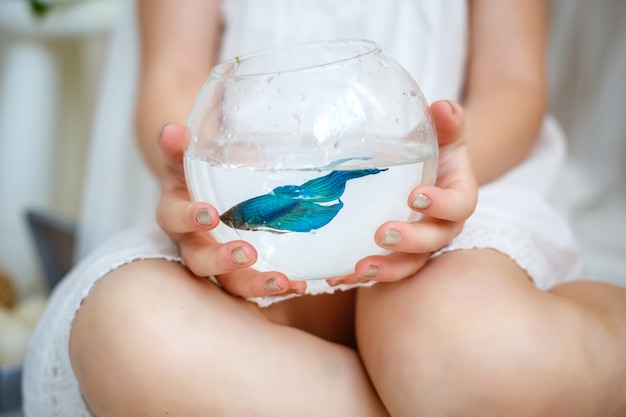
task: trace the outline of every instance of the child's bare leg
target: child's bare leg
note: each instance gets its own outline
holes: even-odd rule
[[[622,416],[626,413],[626,289],[597,288],[595,293],[585,292],[584,284],[563,285],[551,293],[538,291],[520,268],[505,256],[492,250],[472,250],[448,253],[432,261],[415,277],[389,285],[379,285],[360,291],[357,301],[357,338],[363,361],[380,396],[392,416],[510,416],[557,417]]]
[[[70,346],[72,364],[86,398],[99,417],[114,416],[162,415],[183,416],[199,415],[228,417],[258,415],[277,416],[387,416],[363,369],[358,356],[353,350],[290,327],[272,323],[253,305],[225,294],[210,282],[193,276],[179,264],[160,260],[151,260],[132,263],[112,272],[97,283],[79,311],[73,325]]]

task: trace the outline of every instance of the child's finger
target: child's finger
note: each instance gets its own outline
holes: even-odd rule
[[[223,274],[238,270],[252,265],[256,262],[257,254],[253,247],[247,243],[242,241],[233,241],[223,244],[218,243],[211,237],[209,233],[192,233],[178,236],[176,240],[180,251],[181,256],[186,266],[195,274],[199,276],[214,276]]]
[[[188,128],[184,126],[173,123],[170,123],[163,126],[158,139],[161,148],[166,156],[173,162],[178,162],[182,163],[183,157],[187,143]]]
[[[451,241],[462,230],[463,222],[452,222],[435,219],[431,217],[427,217],[417,222],[411,223],[395,221],[385,223],[376,231],[375,238],[378,245],[384,248],[398,252],[411,253],[430,253],[440,249]]]
[[[473,212],[475,208],[477,200],[476,186],[471,182],[459,181],[450,185],[450,188],[445,189],[434,186],[422,186],[418,187],[410,194],[408,203],[414,210],[437,219],[456,222],[465,221]]]
[[[430,110],[438,138],[439,145],[442,146],[455,141],[458,140],[464,128],[464,110],[461,105],[451,100],[441,100],[431,103]]]
[[[391,282],[403,279],[413,275],[422,268],[428,260],[429,253],[418,254],[394,252],[385,256],[373,256],[367,257],[356,263],[355,270],[355,275],[363,279],[367,279],[380,282]]]
[[[306,283],[301,281],[291,281],[283,274],[274,271],[264,272],[260,272],[249,268],[247,269],[221,275],[217,278],[224,289],[231,294],[245,298],[270,296],[296,292],[301,294],[305,292]]]
[[[183,200],[172,200],[166,201],[162,200],[157,209],[157,219],[158,223],[164,231],[170,235],[210,230],[214,228],[219,224],[220,220],[218,213],[213,207],[205,203],[196,203]]]

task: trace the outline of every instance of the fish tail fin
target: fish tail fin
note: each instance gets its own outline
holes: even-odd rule
[[[279,222],[273,226],[283,230],[287,230],[295,232],[309,232],[320,228],[328,224],[336,216],[343,206],[343,204],[340,200],[338,203],[331,205],[321,205],[311,202],[302,202],[290,213],[280,218]]]

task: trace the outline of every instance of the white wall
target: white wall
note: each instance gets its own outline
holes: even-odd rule
[[[552,111],[561,123],[568,138],[570,151],[568,168],[563,185],[575,232],[584,250],[589,269],[587,278],[603,280],[626,286],[626,24],[626,0],[549,0],[551,30],[549,59]]]
[[[105,61],[109,31],[118,16],[118,0],[100,0],[54,9],[44,19],[34,19],[30,13],[27,1],[0,1],[0,268],[6,271],[17,281],[20,292],[24,295],[42,290],[42,273],[24,217],[24,211],[28,208],[42,209],[73,220],[78,215],[86,149],[88,144],[95,98],[98,92],[102,66]]]

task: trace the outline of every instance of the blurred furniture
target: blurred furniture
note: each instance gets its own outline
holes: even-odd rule
[[[22,369],[20,365],[8,366],[0,369],[0,417],[5,416],[2,413],[18,409],[21,404],[21,381]]]
[[[69,271],[73,265],[74,261],[74,256],[76,229],[75,223],[68,219],[35,210],[28,210],[26,216],[32,238],[37,250],[39,260],[43,269],[47,292],[50,292],[56,285]]]

